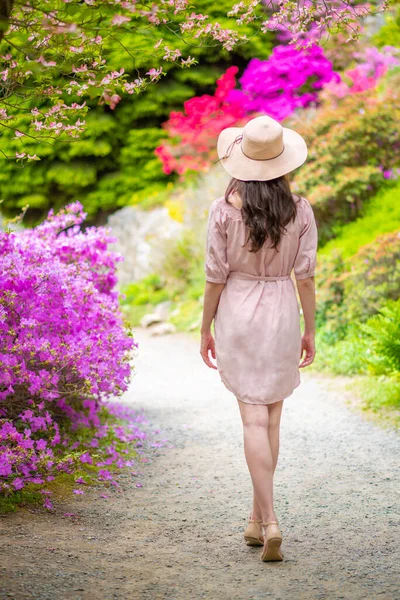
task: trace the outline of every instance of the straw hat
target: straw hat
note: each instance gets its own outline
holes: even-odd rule
[[[219,136],[217,146],[218,156],[225,170],[233,177],[239,180],[247,181],[254,180],[265,181],[279,177],[301,166],[307,158],[307,144],[300,134],[288,128],[282,127],[280,123],[268,116],[261,116],[250,120],[243,128],[233,127],[224,129]]]

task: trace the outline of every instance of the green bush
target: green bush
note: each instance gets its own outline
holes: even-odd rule
[[[370,351],[367,360],[371,368],[376,374],[393,375],[400,377],[400,300],[395,301],[389,301],[379,310],[378,314],[369,319],[366,324],[361,325],[361,330],[368,341]]]
[[[397,0],[397,6],[388,10],[385,16],[385,24],[373,37],[371,41],[375,45],[379,47],[389,46],[400,47],[400,6]],[[395,4],[396,0],[392,3]]]
[[[400,409],[400,382],[398,378],[394,378],[382,375],[383,376],[368,376],[357,382],[357,393],[361,393],[366,408],[372,409],[375,412],[381,413],[382,408],[396,409]],[[400,421],[397,411],[397,416],[395,416],[395,421],[400,425]]]
[[[383,187],[376,196],[365,204],[358,218],[354,222],[334,227],[335,238],[322,247],[320,251],[320,256],[328,256],[339,251],[342,258],[347,258],[353,255],[363,246],[372,242],[379,235],[395,231],[400,230],[400,180],[387,187]]]
[[[319,226],[319,237],[321,246],[334,236],[335,227],[352,221],[360,215],[366,201],[371,197],[386,183],[382,172],[400,165],[400,146],[398,142],[398,124],[400,120],[400,107],[398,87],[400,75],[396,78],[390,77],[390,84],[383,85],[381,91],[375,89],[345,97],[334,105],[330,103],[319,108],[313,118],[299,120],[293,119],[288,122],[288,126],[296,129],[303,135],[309,145],[309,155],[306,164],[293,177],[293,189],[308,198],[312,204]]]
[[[314,366],[318,371],[328,371],[336,375],[353,375],[365,372],[367,368],[366,355],[368,348],[365,338],[360,336],[359,327],[355,326],[347,334],[347,338],[336,343],[332,343],[325,328],[317,331],[316,340],[316,345],[317,351]]]
[[[122,291],[125,297],[122,301],[122,305],[145,305],[150,304],[155,305],[170,298],[170,293],[166,290],[165,281],[157,274],[151,274],[141,280],[126,286]]]
[[[326,342],[333,343],[345,338],[349,326],[353,323],[364,322],[371,316],[377,313],[387,299],[397,300],[400,295],[400,231],[380,236],[372,243],[362,248],[353,256],[344,260],[340,252],[333,253],[329,256],[320,256],[319,261],[319,275],[317,323],[319,327],[323,326],[327,332]]]

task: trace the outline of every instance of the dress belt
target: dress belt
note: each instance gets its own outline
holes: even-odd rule
[[[229,278],[244,279],[256,281],[278,281],[291,279],[290,275],[276,276],[260,276],[252,274],[247,272],[239,271],[230,271],[228,277]]]

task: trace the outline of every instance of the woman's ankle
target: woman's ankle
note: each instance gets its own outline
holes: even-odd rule
[[[274,512],[273,514],[263,516],[262,518],[262,522],[264,523],[268,523],[272,521],[274,521],[278,522],[278,519]]]
[[[262,521],[262,517],[261,513],[256,512],[258,511],[253,510],[250,515],[250,519],[256,521]]]

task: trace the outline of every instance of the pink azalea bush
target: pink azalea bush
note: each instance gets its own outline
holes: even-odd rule
[[[329,81],[340,81],[340,76],[334,72],[332,64],[324,55],[323,49],[317,46],[299,50],[290,45],[285,46],[281,45],[275,47],[270,57],[264,61],[255,58],[250,61],[240,80],[241,90],[232,90],[226,98],[229,103],[242,106],[246,113],[259,113],[266,114],[278,120],[282,120],[292,115],[297,108],[305,107],[318,100],[318,91]]]
[[[322,96],[324,98],[334,97],[339,98],[365,91],[375,87],[380,79],[386,74],[389,69],[400,65],[400,50],[391,46],[386,46],[379,50],[374,47],[368,47],[362,52],[356,52],[352,54],[358,63],[355,67],[345,70],[342,78],[338,80],[333,79],[325,84]]]
[[[116,281],[116,262],[122,258],[107,247],[114,240],[104,228],[89,227],[82,232],[81,225],[86,216],[80,203],[73,203],[56,215],[51,210],[46,221],[34,229],[0,234],[0,491],[7,492],[22,489],[26,483],[41,484],[52,479],[60,471],[72,473],[76,465],[92,460],[87,452],[76,452],[82,444],[69,447],[81,428],[91,428],[94,440],[106,434],[107,428],[101,415],[105,399],[127,390],[131,369],[129,362],[132,351],[137,345],[125,328],[119,308],[119,295],[114,289]]]

